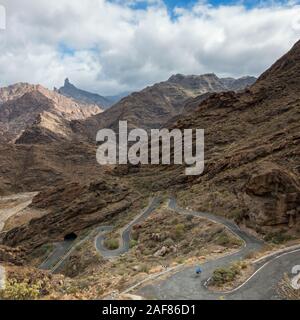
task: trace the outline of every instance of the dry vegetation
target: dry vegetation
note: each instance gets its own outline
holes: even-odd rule
[[[246,260],[244,261],[240,261],[232,264],[226,267],[221,267],[214,270],[211,280],[209,285],[211,290],[220,291],[228,291],[239,286],[242,283],[253,273],[254,269],[250,262]]]
[[[4,290],[0,291],[0,299],[9,300],[25,300],[48,299],[52,299],[53,295],[62,297],[67,292],[65,287],[68,281],[61,275],[56,275],[54,276],[46,272],[31,268],[17,267],[7,266],[6,268],[7,276],[6,285]]]
[[[298,289],[299,290],[294,289],[291,285],[291,280],[286,274],[278,286],[278,293],[280,294],[281,298],[288,300],[300,300],[300,290]]]

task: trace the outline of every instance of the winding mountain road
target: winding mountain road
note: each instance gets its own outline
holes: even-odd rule
[[[69,241],[65,241],[54,244],[54,249],[51,253],[43,262],[39,267],[40,269],[45,270],[52,270],[52,269],[60,260],[60,259],[66,255],[73,245],[73,242],[75,241],[70,240]]]
[[[293,266],[300,264],[300,249],[298,249],[276,255],[261,261],[255,266],[257,271],[245,283],[235,290],[225,293],[218,293],[209,291],[206,286],[213,273],[216,268],[228,265],[232,263],[243,259],[250,252],[260,249],[264,243],[242,230],[234,223],[222,217],[213,215],[208,213],[189,211],[177,207],[175,199],[169,200],[169,208],[180,214],[197,216],[205,218],[217,223],[222,224],[232,232],[243,240],[245,244],[241,250],[235,253],[207,262],[202,265],[202,273],[201,278],[195,278],[195,267],[186,268],[172,275],[164,280],[159,280],[136,291],[135,293],[150,299],[153,298],[167,300],[173,299],[177,300],[181,299],[186,300],[210,300],[223,299],[238,300],[243,299],[247,300],[256,299],[279,299],[276,290],[278,283],[282,278],[285,273],[290,273]]]
[[[179,271],[162,280],[154,278],[148,285],[145,285],[139,289],[135,286],[127,291],[131,291],[148,299],[177,300],[181,299],[186,300],[211,300],[222,299],[239,300],[264,299],[268,300],[273,299],[280,299],[277,293],[277,286],[279,282],[283,277],[284,273],[291,274],[292,268],[296,265],[300,265],[300,248],[288,248],[283,252],[279,252],[266,257],[257,261],[254,265],[256,271],[250,278],[237,288],[229,292],[219,293],[210,291],[207,287],[208,282],[216,268],[227,266],[234,262],[244,259],[248,253],[256,251],[262,247],[264,243],[252,235],[240,229],[234,222],[230,221],[223,217],[203,212],[190,211],[178,207],[174,198],[170,198],[168,207],[178,214],[201,217],[222,225],[244,242],[243,247],[238,251],[208,262],[202,264],[202,273],[201,278],[195,277],[195,267],[185,267],[178,269]],[[103,257],[108,259],[117,257],[129,251],[130,247],[130,238],[132,227],[137,224],[147,219],[160,203],[161,197],[155,197],[150,202],[148,207],[139,215],[120,231],[120,236],[121,240],[120,247],[115,250],[110,250],[104,247],[104,242],[108,233],[113,230],[113,226],[100,226],[94,231],[97,235],[95,238],[95,248]],[[59,261],[57,265],[60,265],[68,255],[78,244],[73,244],[65,241],[64,243],[58,244],[56,248],[41,267],[46,268],[52,267],[55,262]]]
[[[98,252],[105,258],[112,258],[117,257],[129,251],[130,247],[130,242],[131,238],[130,237],[131,231],[133,226],[147,219],[147,218],[158,206],[161,200],[161,197],[154,197],[150,202],[149,206],[139,215],[126,226],[121,232],[121,242],[119,248],[115,250],[110,250],[104,247],[104,242],[108,233],[114,228],[112,227],[107,227],[107,232],[102,232],[96,237],[95,242],[95,246]]]
[[[47,257],[41,264],[39,268],[43,270],[49,270],[54,273],[59,271],[64,262],[76,248],[89,238],[95,233],[97,234],[95,238],[95,248],[103,257],[107,259],[117,257],[129,251],[130,247],[130,235],[132,227],[136,224],[144,220],[156,209],[160,202],[160,197],[156,197],[151,200],[149,206],[139,215],[124,228],[121,232],[121,244],[119,248],[115,250],[109,250],[104,246],[104,242],[108,233],[112,231],[115,228],[112,226],[100,226],[95,229],[92,233],[83,239],[79,241],[66,240],[61,242],[55,243],[52,251]]]
[[[82,245],[86,241],[90,238],[93,237],[94,233],[100,234],[104,232],[106,233],[112,229],[112,227],[104,226],[99,226],[88,234],[87,236],[80,240],[65,240],[61,242],[55,243],[54,249],[42,263],[39,268],[43,270],[49,270],[53,273],[58,273],[66,260],[74,251],[74,250]]]

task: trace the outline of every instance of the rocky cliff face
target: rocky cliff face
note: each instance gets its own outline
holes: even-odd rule
[[[248,196],[250,197],[248,205],[253,209],[245,217],[254,228],[257,226],[271,226],[286,225],[292,228],[299,222],[300,210],[300,190],[299,177],[292,172],[285,169],[273,163],[264,163],[264,166],[259,167],[257,171],[252,174],[245,186],[245,190]]]
[[[36,218],[29,223],[13,229],[2,235],[2,242],[10,247],[21,246],[27,253],[32,251],[37,247],[48,242],[63,241],[65,236],[72,233],[79,235],[86,228],[103,223],[106,219],[125,211],[131,207],[134,199],[134,194],[125,186],[115,183],[110,183],[109,180],[99,180],[88,184],[76,183],[72,183],[48,189],[35,197],[31,206],[32,210],[45,210],[49,213],[40,218]]]

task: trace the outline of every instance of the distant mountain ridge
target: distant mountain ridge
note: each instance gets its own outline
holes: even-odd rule
[[[159,128],[173,118],[182,114],[185,110],[185,104],[196,97],[201,97],[209,93],[228,91],[239,91],[251,85],[255,82],[256,78],[252,77],[245,77],[238,79],[228,78],[222,79],[212,73],[210,74],[184,76],[186,75],[178,74],[172,76],[166,81],[155,84],[146,88],[141,91],[132,93],[101,114],[92,117],[83,121],[79,121],[75,122],[73,127],[75,131],[91,140],[95,139],[96,133],[99,129],[106,128],[117,129],[119,121],[123,120],[127,120],[130,128],[142,128],[146,129]]]
[[[90,104],[95,104],[102,108],[103,109],[107,109],[127,95],[129,93],[118,94],[120,95],[108,96],[102,96],[98,94],[89,92],[78,88],[74,85],[72,84],[68,78],[66,78],[64,84],[64,86],[60,88],[54,90],[56,91],[64,96],[72,98],[80,102]]]
[[[167,81],[155,84],[139,92],[134,93],[124,98],[102,114],[103,109],[99,105],[106,101],[104,97],[81,90],[72,85],[67,78],[64,85],[61,89],[52,91],[45,88],[40,85],[33,85],[25,83],[20,83],[4,88],[0,88],[0,142],[10,142],[19,144],[48,143],[53,141],[70,140],[74,139],[95,141],[96,131],[102,128],[117,128],[120,120],[127,120],[130,128],[158,128],[173,118],[193,109],[198,103],[198,99],[204,100],[207,94],[231,90],[232,88],[241,89],[254,82],[255,78],[247,77],[240,79],[234,79],[230,78],[222,79],[213,74],[208,74],[197,76],[186,76],[178,74],[170,77]],[[188,103],[188,107],[184,106]]]
[[[194,90],[203,90],[203,94],[210,91],[237,91],[245,89],[247,86],[251,86],[257,79],[257,78],[250,76],[246,76],[236,79],[231,77],[223,78],[219,78],[216,74],[212,73],[207,74],[199,75],[186,75],[180,74],[172,75],[168,80],[168,82],[173,83],[180,85],[185,88],[188,88]]]

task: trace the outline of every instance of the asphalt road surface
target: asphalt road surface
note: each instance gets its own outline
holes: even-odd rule
[[[40,269],[45,270],[51,270],[59,261],[71,248],[73,244],[74,241],[70,240],[61,242],[55,244],[55,247],[51,254],[47,257],[45,261],[39,266]]]
[[[115,250],[110,250],[104,247],[104,243],[106,236],[106,232],[102,232],[96,237],[95,242],[95,246],[98,252],[105,258],[112,258],[117,257],[129,251],[130,248],[131,232],[133,226],[147,219],[148,216],[157,208],[159,204],[161,199],[158,197],[154,197],[151,201],[148,207],[138,216],[126,226],[123,230],[121,234],[121,242],[119,248]],[[112,230],[112,227],[107,227],[109,232]]]
[[[216,268],[227,266],[234,262],[244,259],[248,253],[259,250],[262,246],[263,242],[252,235],[242,230],[233,222],[223,217],[203,212],[190,211],[177,207],[175,199],[170,199],[169,204],[169,208],[179,214],[195,216],[205,218],[216,223],[223,225],[234,234],[243,240],[244,244],[242,248],[236,252],[205,263],[201,265],[202,271],[201,277],[197,277],[195,273],[195,266],[183,269],[163,280],[154,280],[154,282],[135,291],[134,293],[149,299],[176,300],[182,299],[185,300],[214,300],[218,299],[243,300],[259,299],[264,300],[280,299],[277,293],[277,286],[279,282],[283,277],[285,273],[291,275],[292,268],[296,265],[300,265],[300,249],[292,249],[284,253],[279,253],[266,258],[255,265],[256,272],[246,281],[241,286],[230,292],[224,293],[219,293],[213,292],[207,289],[207,282],[211,277]],[[133,226],[145,220],[158,206],[161,199],[156,196],[150,203],[148,207],[124,228],[121,234],[121,244],[119,248],[115,250],[109,250],[103,246],[108,232],[113,230],[113,226],[101,226],[96,230],[95,247],[102,256],[106,258],[113,258],[122,255],[129,251],[130,247],[130,235]],[[52,253],[41,266],[42,269],[50,269],[71,250],[74,245],[73,241],[65,241],[58,244]],[[0,285],[1,283],[1,273],[1,266],[0,269]]]
[[[181,299],[186,300],[214,300],[218,299],[243,300],[259,299],[264,300],[279,299],[276,290],[278,283],[282,278],[285,273],[290,274],[293,266],[300,264],[300,249],[274,256],[267,259],[256,266],[257,271],[244,285],[229,293],[217,293],[209,291],[206,286],[208,280],[216,268],[225,266],[237,261],[242,260],[248,253],[259,249],[263,245],[262,241],[243,231],[235,224],[222,217],[200,212],[188,211],[177,207],[175,199],[171,199],[169,203],[170,208],[180,214],[190,215],[202,217],[218,223],[222,224],[244,241],[245,245],[240,251],[205,263],[201,265],[202,271],[201,277],[196,277],[195,272],[195,267],[186,268],[163,280],[159,280],[136,291],[135,293],[149,299],[177,300]]]

